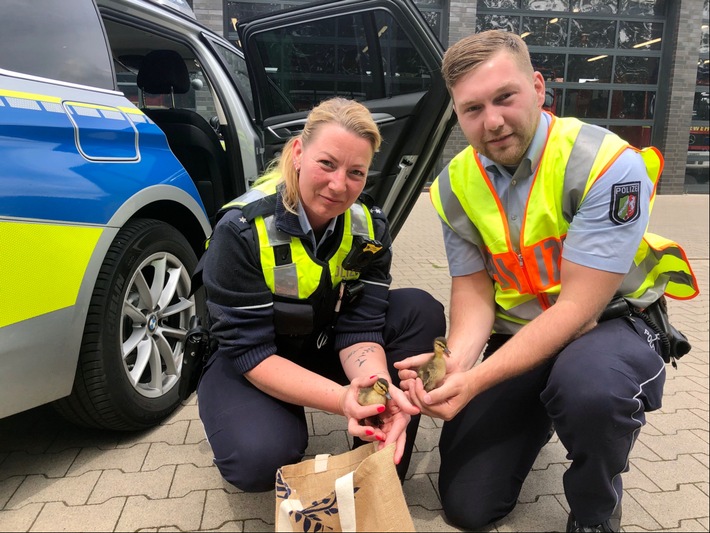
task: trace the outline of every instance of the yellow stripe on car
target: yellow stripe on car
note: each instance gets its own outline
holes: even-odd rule
[[[24,92],[8,90],[0,90],[0,96],[37,101],[57,103],[61,103],[61,98],[53,96],[36,94],[34,93]]]
[[[123,112],[127,114],[142,115],[144,115],[143,111],[135,107],[119,106],[118,109]]]
[[[0,328],[12,324],[47,313],[75,305],[80,287],[89,261],[103,229],[98,227],[83,227],[49,224],[0,221],[0,310]]]
[[[25,92],[0,89],[0,97],[12,98],[22,100],[27,100],[39,103],[42,102],[59,104],[63,104],[63,101],[61,97]],[[115,107],[111,106],[93,104],[78,102],[64,102],[73,105],[79,105],[84,107],[108,110],[118,110],[126,114],[137,115],[145,115],[142,111],[136,107],[122,106]]]

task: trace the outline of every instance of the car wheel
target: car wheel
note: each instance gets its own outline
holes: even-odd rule
[[[179,405],[178,388],[185,336],[191,315],[195,314],[195,299],[190,297],[190,277],[197,263],[196,255],[184,237],[173,227],[156,220],[143,219],[132,221],[119,231],[108,252],[98,276],[87,317],[73,390],[70,396],[55,402],[55,407],[65,418],[84,426],[120,430],[136,430],[155,426]]]

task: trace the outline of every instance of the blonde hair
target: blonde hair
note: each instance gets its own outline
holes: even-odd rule
[[[379,150],[381,143],[381,134],[368,109],[363,105],[353,100],[336,97],[322,102],[311,110],[307,118],[303,131],[297,136],[290,139],[285,145],[279,158],[272,162],[266,172],[255,184],[259,184],[272,180],[277,180],[285,185],[282,195],[285,208],[289,211],[295,213],[300,196],[298,184],[299,174],[295,167],[293,159],[293,145],[296,139],[300,139],[304,148],[308,145],[321,127],[330,124],[337,124],[352,133],[369,141],[372,148],[372,155]]]
[[[465,37],[447,49],[442,62],[442,72],[444,80],[449,91],[464,76],[501,51],[506,51],[511,55],[522,71],[532,74],[534,70],[531,63],[528,47],[521,37],[513,33],[500,30],[489,30]]]

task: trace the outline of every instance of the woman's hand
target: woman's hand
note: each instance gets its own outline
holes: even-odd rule
[[[348,432],[352,435],[366,441],[380,441],[379,449],[389,444],[396,443],[394,462],[398,464],[404,452],[406,437],[406,428],[412,415],[419,414],[419,409],[411,404],[404,392],[390,383],[389,389],[390,399],[385,401],[384,405],[380,404],[363,406],[358,403],[358,393],[361,388],[372,386],[379,376],[375,375],[368,378],[360,377],[353,379],[349,387],[344,388],[344,392],[341,398],[342,411],[348,420]]]

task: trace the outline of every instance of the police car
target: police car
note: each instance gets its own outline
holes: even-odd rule
[[[373,165],[367,191],[389,216],[395,235],[432,172],[452,124],[451,104],[438,69],[444,51],[411,0],[341,0],[270,15],[238,27],[240,48],[198,23],[184,0],[45,0],[41,5],[23,0],[4,0],[0,5],[0,345],[0,418],[51,402],[61,414],[80,425],[131,431],[156,425],[177,407],[185,338],[191,318],[202,310],[201,295],[191,296],[190,275],[210,233],[212,217],[222,204],[244,192],[290,136],[299,132],[309,109],[326,97],[338,95],[361,100],[372,112],[386,140]]]

